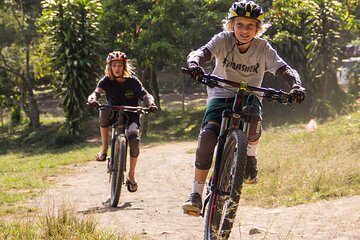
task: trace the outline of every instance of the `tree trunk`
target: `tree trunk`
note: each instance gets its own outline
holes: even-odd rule
[[[151,92],[151,90],[149,78],[147,72],[148,72],[146,68],[143,69],[145,70],[141,70],[139,75],[139,79],[142,83],[144,87],[147,91]]]
[[[33,87],[32,82],[30,76],[30,63],[29,65],[30,59],[30,48],[29,44],[27,44],[26,49],[26,62],[25,79],[24,79],[26,87],[25,88],[26,105],[28,106],[28,116],[30,120],[30,126],[36,128],[40,126],[40,124],[39,115],[40,115],[36,100],[33,93]]]
[[[30,126],[36,128],[40,126],[40,119],[39,115],[40,115],[37,104],[37,102],[33,94],[31,89],[31,95],[30,93],[28,97],[29,105],[29,110]]]
[[[149,69],[150,75],[150,86],[152,94],[154,98],[155,102],[159,109],[160,110],[161,110],[160,101],[159,90],[158,85],[157,76],[156,72],[151,69]]]
[[[3,117],[3,109],[0,105],[0,114],[1,124],[1,128],[5,127],[4,126]]]
[[[152,68],[145,67],[140,73],[139,78],[143,85],[146,90],[147,90],[153,95],[155,103],[158,107],[160,110],[160,100],[159,91],[156,72],[151,69]],[[149,115],[144,115],[142,118],[142,124],[141,128],[142,136],[146,137],[148,133],[148,124],[150,117]]]
[[[22,109],[27,117],[30,121],[29,126],[32,127],[36,128],[40,126],[39,116],[39,112],[36,100],[33,94],[32,90],[29,90],[26,83],[24,81],[21,88],[20,87],[21,95],[21,99],[20,101]]]
[[[148,119],[147,115],[143,115],[141,119],[141,136],[145,137],[147,136],[148,126]],[[146,76],[146,67],[144,70],[140,71],[139,78],[143,85],[146,90],[150,91],[150,87],[148,79]]]

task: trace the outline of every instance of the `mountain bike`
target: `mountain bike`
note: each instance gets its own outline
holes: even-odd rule
[[[88,104],[99,109],[99,110],[103,109],[108,108],[112,109],[115,115],[114,120],[111,125],[111,135],[110,156],[108,159],[108,164],[107,164],[109,176],[109,181],[111,184],[111,192],[110,205],[116,208],[119,202],[122,185],[125,184],[125,179],[127,159],[128,146],[127,129],[127,116],[126,112],[132,112],[140,114],[150,113],[150,108],[146,107],[136,106],[138,107],[130,106],[118,106],[103,104],[98,103],[100,102],[93,102]]]
[[[210,74],[206,74],[199,82],[210,87],[220,87],[234,92],[235,98],[232,109],[227,109],[223,111],[220,132],[217,142],[214,167],[208,184],[203,206],[200,215],[204,217],[206,210],[205,229],[204,236],[206,240],[215,239],[228,239],[232,229],[239,203],[244,179],[247,162],[247,152],[248,136],[250,124],[250,115],[246,108],[241,105],[246,94],[254,94],[261,98],[271,101],[273,100],[283,104],[288,104],[296,101],[292,95],[281,90],[277,90],[269,88],[251,86],[244,82],[235,82]],[[189,73],[188,69],[182,68],[183,73]]]

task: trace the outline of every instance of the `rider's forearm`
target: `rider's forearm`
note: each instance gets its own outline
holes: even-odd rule
[[[211,53],[208,48],[203,47],[191,52],[190,53],[187,58],[187,62],[189,66],[190,63],[195,63],[198,65],[200,65],[206,62],[211,60]]]
[[[154,104],[154,98],[151,94],[147,94],[143,97],[143,101],[145,106],[149,106],[153,104]]]
[[[276,75],[287,81],[287,82],[290,88],[291,87],[295,85],[302,86],[301,80],[299,75],[297,71],[291,68],[290,66],[286,65],[282,67],[281,67],[276,71]]]
[[[101,96],[101,94],[99,92],[95,91],[93,93],[95,97],[96,102]]]
[[[105,91],[101,88],[97,87],[96,88],[94,91],[95,95],[96,93],[97,98],[100,98],[101,94]]]
[[[101,96],[101,94],[103,91],[102,89],[97,87],[89,96],[88,98],[88,102],[92,97],[96,102]]]

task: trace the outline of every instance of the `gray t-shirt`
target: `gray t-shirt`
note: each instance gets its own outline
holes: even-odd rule
[[[204,47],[208,49],[215,60],[216,65],[213,71],[213,74],[235,82],[243,81],[253,86],[261,86],[265,72],[269,72],[273,74],[281,67],[287,64],[283,60],[265,39],[258,38],[254,38],[250,45],[250,46],[246,53],[240,53],[240,52],[237,46],[237,41],[233,33],[223,31],[214,36]],[[221,88],[211,88],[207,87],[208,97],[208,101],[213,98],[223,98],[234,97],[234,92]],[[223,85],[236,92],[238,90],[225,84]],[[192,53],[188,54],[191,56]]]

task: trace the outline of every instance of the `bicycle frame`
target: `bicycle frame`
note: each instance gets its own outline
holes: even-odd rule
[[[222,158],[224,143],[225,145],[227,134],[227,129],[239,129],[245,133],[246,137],[248,137],[250,124],[250,118],[242,112],[242,101],[247,90],[245,84],[243,87],[239,88],[233,103],[232,110],[227,109],[222,112],[222,119],[221,123],[220,132],[216,149],[215,162],[213,171],[210,180],[207,194],[204,200],[203,208],[200,215],[204,217],[206,208],[211,194],[219,192],[217,184],[218,177],[220,174],[220,165]]]

